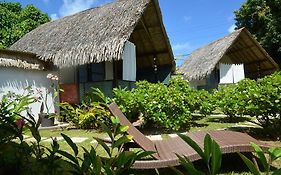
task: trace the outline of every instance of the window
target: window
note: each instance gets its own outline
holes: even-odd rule
[[[103,61],[102,63],[100,63],[92,64],[88,65],[88,72],[89,74],[88,73],[89,81],[92,82],[101,81],[105,80],[105,65]]]
[[[105,80],[105,64],[103,63],[94,63],[92,64],[84,65],[79,67],[79,77],[80,83],[90,82],[94,82],[101,81]]]

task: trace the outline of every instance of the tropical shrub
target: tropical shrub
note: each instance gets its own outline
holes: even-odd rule
[[[152,84],[145,81],[136,82],[137,88],[129,91],[122,89],[113,89],[114,101],[119,105],[122,110],[130,119],[134,119],[136,120],[139,116],[143,116],[147,124],[148,123],[157,123],[157,124],[167,128],[177,130],[186,124],[191,118],[191,113],[187,105],[184,104],[184,96],[182,92],[177,87],[173,86],[168,86],[168,87],[161,83]]]
[[[249,91],[249,103],[246,107],[246,113],[257,118],[262,127],[266,128],[269,131],[280,135],[281,133],[280,129],[281,127],[281,77],[281,73],[279,72],[258,80],[257,81],[257,88],[251,88]],[[276,129],[280,132],[276,133]]]
[[[216,107],[211,94],[208,91],[204,90],[196,90],[191,88],[186,80],[183,80],[183,79],[179,77],[175,77],[174,79],[173,77],[169,83],[169,87],[172,87],[176,89],[181,92],[184,97],[184,104],[187,105],[192,113],[199,113],[204,115],[205,116],[209,115],[214,111]]]
[[[96,128],[96,129],[100,127],[99,123],[103,123],[110,124],[110,113],[107,109],[102,103],[98,102],[93,102],[89,104],[83,103],[80,105],[74,105],[74,106],[68,103],[65,102],[60,104],[61,110],[61,115],[65,117],[67,121],[72,123],[77,127],[75,128],[89,129]]]
[[[252,89],[256,89],[256,82],[253,80],[248,79],[244,79],[236,84],[227,85],[225,86],[221,86],[218,90],[214,92],[214,98],[216,99],[216,103],[219,108],[220,108],[222,112],[230,117],[240,116],[246,114],[246,108],[245,108],[249,103],[249,90]]]

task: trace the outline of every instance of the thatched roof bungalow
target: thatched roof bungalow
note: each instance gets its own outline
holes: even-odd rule
[[[279,69],[278,66],[270,56],[254,38],[246,28],[241,29],[237,30],[227,36],[224,37],[209,44],[194,51],[185,62],[179,69],[179,72],[183,74],[186,79],[187,79],[196,86],[200,88],[211,89],[217,86],[218,83],[223,84],[226,83],[221,82],[222,78],[229,75],[233,77],[237,75],[241,78],[245,77],[254,79],[266,75],[270,74]],[[229,73],[234,70],[235,69],[237,70],[232,73]],[[238,65],[238,70],[235,66],[233,65]]]
[[[105,80],[114,82],[109,86],[116,87],[118,84],[118,80],[124,80],[125,69],[136,66],[135,78],[130,79],[131,81],[142,80],[147,80],[151,82],[166,81],[169,79],[170,75],[175,69],[175,63],[170,43],[165,29],[163,24],[162,17],[158,0],[118,0],[99,7],[92,8],[73,15],[62,18],[42,25],[29,33],[13,45],[12,44],[11,49],[34,53],[40,60],[49,61],[61,69],[69,69],[78,73],[69,81],[61,82],[67,84],[74,83],[85,87],[79,89],[88,89],[89,85],[82,84],[91,82],[91,87],[93,83],[90,76],[84,82],[86,74],[91,75],[94,71],[104,70],[98,74],[108,74],[112,73],[112,75],[103,75],[104,78],[99,78],[99,81]],[[133,60],[127,60],[125,65],[124,55]],[[91,68],[92,72],[81,70],[81,68],[89,70]],[[65,74],[70,74],[70,71],[61,71]],[[109,89],[107,84],[100,87]],[[95,63],[99,66],[90,66]]]
[[[47,103],[50,109],[50,112],[54,112],[53,95],[49,89],[52,84],[57,82],[52,82],[46,78],[48,73],[53,73],[52,69],[51,71],[52,66],[48,63],[38,59],[35,54],[23,52],[10,50],[0,50],[0,102],[3,96],[9,92],[13,92],[17,94],[27,94],[27,87],[31,87],[32,95],[38,97],[38,93],[39,91],[46,96],[47,91],[49,91],[48,96]],[[36,119],[40,112],[41,102],[38,101],[30,105],[29,106]]]
[[[107,61],[114,61],[121,60],[126,41],[130,41],[136,45],[137,49],[137,64],[138,68],[148,68],[153,67],[155,56],[157,66],[168,65],[174,68],[175,64],[170,44],[163,23],[159,4],[157,0],[120,0],[94,8],[44,24],[29,33],[13,45],[12,44],[11,49],[34,53],[42,60],[47,61],[52,61],[56,66],[61,67],[82,65],[90,63],[97,63]]]

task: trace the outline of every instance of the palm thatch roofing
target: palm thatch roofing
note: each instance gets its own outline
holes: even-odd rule
[[[35,54],[23,52],[17,51],[0,49],[0,67],[13,67],[25,69],[42,70],[44,70],[48,68],[47,63],[43,62],[43,61],[38,59]]]
[[[218,63],[231,64],[244,64],[245,73],[246,77],[251,78],[255,78],[269,74],[279,69],[277,64],[253,37],[250,33],[246,28],[242,28],[235,31],[229,35],[211,43],[205,46],[194,51],[180,68],[179,72],[184,74],[184,77],[190,80],[198,80],[203,79],[212,73]],[[229,59],[222,59],[227,57]]]
[[[170,65],[175,67],[174,59],[170,44],[163,24],[162,17],[159,5],[158,0],[119,0],[94,8],[44,24],[40,26],[26,35],[12,46],[11,49],[34,53],[42,60],[52,62],[59,67],[63,67],[81,65],[91,63],[97,63],[107,61],[121,60],[126,41],[131,41],[137,46],[137,65],[141,68],[152,67],[155,62],[155,57],[157,65]]]

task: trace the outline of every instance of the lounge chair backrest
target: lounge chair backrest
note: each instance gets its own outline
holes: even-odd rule
[[[142,148],[147,151],[153,151],[157,152],[155,146],[155,144],[138,130],[138,129],[133,126],[132,124],[125,116],[119,108],[117,104],[115,103],[113,103],[108,106],[109,108],[109,109],[113,115],[119,118],[121,124],[129,126],[129,128],[127,132],[129,135],[133,136],[133,140]],[[159,157],[155,154],[154,153],[153,157],[157,158]]]

